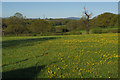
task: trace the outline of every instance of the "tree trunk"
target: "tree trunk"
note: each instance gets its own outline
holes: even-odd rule
[[[87,23],[86,28],[86,34],[89,34],[89,25]]]
[[[18,35],[18,33],[14,33],[16,34],[17,37]]]
[[[89,34],[89,26],[90,28],[89,23],[89,18],[87,19],[86,28],[86,34]]]

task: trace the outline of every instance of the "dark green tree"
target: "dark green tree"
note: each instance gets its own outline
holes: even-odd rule
[[[32,22],[29,28],[30,31],[34,33],[41,34],[49,32],[49,28],[50,26],[48,22],[49,21],[41,20],[37,20],[33,22]]]
[[[76,24],[78,24],[76,20],[72,20],[66,24],[66,28],[70,31],[72,31],[76,29],[77,29],[78,25]]]
[[[23,19],[23,15],[20,13],[18,12],[13,15],[18,19]]]
[[[8,33],[11,33],[16,35],[17,36],[19,34],[23,33],[26,29],[24,19],[22,15],[23,14],[17,13],[15,15],[8,18],[6,22],[7,22],[7,28],[4,30]]]

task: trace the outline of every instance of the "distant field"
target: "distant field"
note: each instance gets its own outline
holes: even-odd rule
[[[3,49],[2,47],[3,62],[2,67],[3,65],[3,78],[14,77],[29,77],[34,79],[37,78],[117,78],[118,76],[118,34],[116,33],[110,33],[108,34],[99,34],[79,35],[59,36],[54,36],[38,37],[40,36],[32,37],[3,37]]]

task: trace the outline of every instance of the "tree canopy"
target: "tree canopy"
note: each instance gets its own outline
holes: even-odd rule
[[[2,29],[5,33],[6,34],[16,34],[14,35],[23,34],[40,34],[44,35],[54,33],[61,32],[65,32],[63,33],[68,32],[77,31],[86,30],[85,18],[83,17],[79,19],[81,20],[77,20],[63,19],[43,19],[45,20],[41,19],[30,19],[26,18],[26,20],[21,13],[15,13],[14,15],[8,18],[3,18],[2,21]],[[89,24],[90,28],[88,29],[95,28],[99,28],[97,27],[104,28],[111,28],[118,27],[118,19],[119,21],[118,17],[120,17],[116,14],[110,13],[104,13],[102,14],[101,14],[91,19],[89,19]]]

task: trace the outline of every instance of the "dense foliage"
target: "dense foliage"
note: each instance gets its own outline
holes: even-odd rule
[[[78,34],[82,33],[79,31],[85,30],[85,28],[84,19],[82,18],[79,20],[62,19],[50,19],[52,18],[48,19],[30,19],[23,17],[24,16],[20,13],[15,13],[14,15],[8,18],[4,18],[2,19],[2,23],[3,35],[5,35],[12,34],[17,36],[18,35],[38,35],[36,34],[43,35],[53,35],[53,34],[55,35],[60,33],[61,34],[65,34],[69,32],[70,33],[74,32],[78,32]],[[118,15],[111,13],[104,13],[100,15],[97,15],[99,16],[92,18],[94,19],[90,19],[90,29],[94,29],[103,28],[101,29],[108,28],[117,28],[118,26]]]

